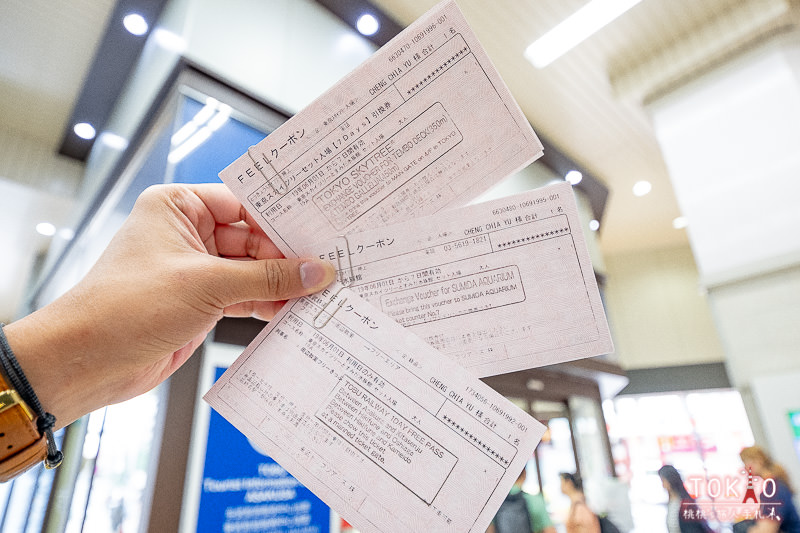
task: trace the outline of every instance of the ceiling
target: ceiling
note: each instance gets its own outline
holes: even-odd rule
[[[754,0],[644,0],[581,44],[543,69],[534,68],[522,55],[528,45],[588,2],[584,0],[457,0],[461,9],[537,132],[610,187],[610,196],[599,237],[604,254],[610,254],[689,244],[685,230],[674,230],[671,221],[681,214],[672,189],[666,167],[643,101],[662,93],[752,45],[767,35],[793,25],[790,5],[786,1]],[[372,1],[404,26],[436,4],[437,0],[376,0]],[[644,197],[634,197],[632,187],[639,179],[652,182],[652,191]]]
[[[53,2],[46,0],[3,0],[0,4],[0,126],[38,140],[55,150],[59,143],[62,132],[95,54],[97,46],[104,33],[108,18],[115,4],[114,0],[68,0]]]
[[[643,104],[772,34],[794,28],[795,3],[790,0],[645,0],[544,69],[536,69],[522,57],[527,45],[584,5],[587,0],[456,0],[538,134],[606,184],[611,192],[600,232],[601,248],[606,255],[689,244],[684,230],[674,230],[672,220],[680,214],[664,161]],[[25,136],[55,151],[116,3],[111,0],[3,0],[0,4],[0,133]],[[436,0],[372,0],[374,4],[404,26],[436,4]],[[654,186],[649,194],[639,199],[632,194],[632,185],[639,180],[648,180]],[[6,215],[0,210],[5,232],[24,231]],[[0,156],[0,178],[9,178]]]

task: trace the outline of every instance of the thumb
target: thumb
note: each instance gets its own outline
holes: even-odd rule
[[[329,263],[323,261],[310,259],[273,259],[246,261],[219,258],[214,268],[209,289],[210,295],[225,307],[241,302],[252,301],[273,301],[286,300],[318,292],[334,281],[336,274],[335,268]]]

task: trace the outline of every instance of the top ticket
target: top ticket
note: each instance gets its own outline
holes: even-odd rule
[[[543,147],[454,1],[448,0],[437,5],[390,41],[350,74],[222,171],[219,175],[286,257],[296,257],[304,245],[377,226],[383,226],[465,204],[496,183],[541,156]]]

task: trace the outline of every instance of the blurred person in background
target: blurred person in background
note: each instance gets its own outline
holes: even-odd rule
[[[571,502],[565,525],[566,527],[566,533],[601,533],[600,522],[598,518],[586,503],[581,478],[576,474],[563,472],[559,474],[561,481],[561,490],[565,495],[569,497]]]
[[[556,533],[547,512],[544,500],[540,494],[535,495],[525,492],[522,488],[526,478],[526,469],[523,469],[486,532],[491,533]]]
[[[792,499],[793,490],[786,472],[784,468],[772,460],[765,450],[758,446],[751,446],[741,450],[740,457],[745,467],[748,471],[764,480],[761,487],[760,502],[760,517],[754,524],[747,528],[747,533],[775,533],[779,532],[800,533],[800,517]],[[772,480],[774,484],[774,492],[771,486],[768,491],[766,480]]]
[[[664,465],[658,470],[658,474],[662,481],[663,486],[667,490],[669,497],[667,508],[667,533],[708,533],[712,532],[704,518],[694,518],[694,513],[683,513],[684,510],[694,510],[695,500],[689,493],[685,487],[684,482],[679,472],[671,465]]]

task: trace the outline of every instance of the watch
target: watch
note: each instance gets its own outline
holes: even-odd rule
[[[34,414],[15,389],[10,386],[4,374],[0,371],[0,482],[8,481],[45,460],[48,452],[46,437],[39,432]]]

